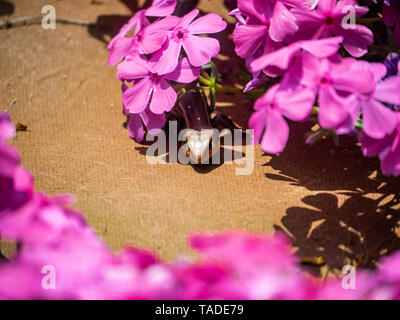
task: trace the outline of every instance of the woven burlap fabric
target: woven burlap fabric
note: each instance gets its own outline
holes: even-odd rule
[[[330,141],[323,141],[314,147],[304,145],[304,134],[310,126],[306,124],[291,124],[290,140],[286,150],[279,156],[267,156],[256,146],[254,172],[248,176],[235,175],[236,165],[227,164],[199,169],[179,164],[163,165],[149,165],[143,152],[146,148],[130,139],[123,125],[127,118],[122,114],[120,83],[115,77],[116,68],[107,65],[106,41],[116,28],[89,28],[80,26],[57,24],[56,30],[45,30],[36,25],[0,30],[0,66],[1,70],[0,101],[2,110],[8,110],[13,122],[27,124],[27,131],[18,133],[12,144],[18,148],[23,158],[23,165],[34,173],[36,189],[50,194],[71,193],[77,196],[76,208],[83,212],[89,223],[115,252],[126,244],[156,251],[164,259],[173,259],[179,256],[190,254],[186,241],[187,235],[196,232],[240,229],[264,234],[282,228],[292,239],[294,245],[300,247],[300,254],[310,256],[324,255],[330,266],[339,267],[349,258],[366,265],[381,255],[400,247],[396,233],[399,184],[396,180],[382,178],[376,171],[379,165],[378,161],[364,159],[354,139],[341,139],[339,148]],[[102,0],[94,3],[90,0],[20,0],[16,1],[0,1],[1,19],[40,15],[43,5],[54,5],[59,18],[120,25],[144,2],[124,1],[131,4],[131,8],[117,0]],[[218,110],[225,113],[240,125],[246,125],[251,105],[241,96],[219,95]],[[219,65],[226,79],[235,77],[226,55],[233,52],[233,46],[226,32],[218,36],[223,44]],[[205,12],[218,12],[231,23],[228,30],[232,30],[234,21],[220,0],[205,1],[200,2],[200,8]],[[7,245],[3,244],[2,249],[7,252]]]

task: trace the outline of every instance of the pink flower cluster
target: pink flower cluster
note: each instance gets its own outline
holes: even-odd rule
[[[153,5],[148,9],[138,11],[110,42],[108,46],[110,52],[108,63],[113,66],[123,60],[118,66],[117,78],[122,82],[124,112],[129,116],[128,130],[131,136],[139,142],[143,140],[144,133],[143,122],[147,130],[160,129],[165,124],[165,112],[169,112],[174,106],[177,99],[177,94],[172,86],[172,82],[189,83],[197,79],[200,74],[200,69],[219,53],[220,47],[218,40],[208,37],[201,37],[197,35],[217,33],[225,29],[226,24],[221,17],[215,14],[208,14],[195,20],[199,13],[196,8],[181,18],[171,15],[176,7],[176,0],[154,0]],[[150,23],[148,16],[164,17]],[[133,36],[126,36],[133,31]]]
[[[362,118],[363,126],[360,136],[365,156],[380,156],[383,172],[388,175],[400,176],[400,149],[398,145],[400,131],[399,112],[393,106],[400,106],[400,76],[396,74],[389,74],[384,65],[355,59],[366,54],[369,46],[373,43],[373,34],[367,27],[347,21],[347,15],[352,12],[357,16],[367,13],[369,8],[360,7],[355,0],[325,0],[313,1],[281,0],[238,0],[238,8],[231,13],[239,19],[233,35],[237,54],[246,60],[247,65],[255,78],[246,86],[246,91],[263,84],[270,78],[275,78],[277,83],[271,87],[267,91],[254,105],[255,112],[249,120],[249,127],[255,129],[255,140],[260,141],[261,147],[265,152],[275,154],[283,151],[289,137],[289,128],[285,118],[294,121],[304,121],[309,118],[314,106],[318,111],[318,122],[322,128],[334,130],[338,135],[354,133],[358,120]],[[338,54],[341,46],[346,50],[348,57]]]
[[[19,152],[4,143],[13,136],[15,131],[6,113],[2,112],[0,118],[0,232],[4,239],[16,241],[19,245],[12,259],[0,261],[0,299],[339,299],[389,299],[400,298],[400,276],[399,269],[400,257],[398,253],[383,260],[380,269],[375,273],[357,271],[357,290],[344,290],[339,279],[332,278],[324,283],[302,271],[286,237],[280,234],[272,236],[261,236],[238,232],[229,232],[212,235],[200,234],[190,237],[190,246],[200,254],[199,261],[178,260],[171,263],[163,262],[151,253],[131,247],[126,248],[116,255],[109,251],[102,241],[86,223],[82,215],[69,207],[72,200],[69,196],[49,197],[34,190],[30,173],[20,166]]]

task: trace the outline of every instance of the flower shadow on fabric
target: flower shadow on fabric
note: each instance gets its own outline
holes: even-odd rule
[[[384,177],[379,170],[379,163],[374,159],[368,159],[363,157],[355,139],[350,137],[340,137],[340,147],[335,147],[332,141],[324,140],[312,147],[304,145],[304,134],[307,130],[308,125],[294,127],[287,147],[283,153],[273,157],[265,164],[278,172],[277,174],[267,173],[266,179],[284,181],[292,185],[305,188],[310,191],[317,191],[315,195],[306,196],[301,199],[301,205],[288,208],[285,215],[281,220],[281,224],[274,227],[285,232],[291,238],[293,246],[297,248],[300,256],[309,257],[323,257],[329,270],[341,270],[344,265],[353,264],[365,268],[374,268],[380,257],[400,249],[400,239],[397,233],[399,228],[400,181],[393,178]]]
[[[109,40],[117,34],[123,25],[127,23],[134,13],[141,9],[139,5],[137,0],[119,0],[133,13],[130,15],[102,15],[98,16],[96,22],[95,26],[89,26],[88,29],[89,34],[95,38],[101,41],[106,45],[108,44]],[[148,8],[151,4],[152,0],[147,0],[143,6],[144,8]]]
[[[152,4],[152,0],[148,0],[141,6],[139,5],[138,0],[118,0],[121,2],[133,13],[129,15],[101,15],[97,17],[96,24],[93,26],[89,26],[88,29],[89,34],[95,38],[101,41],[106,45],[108,44],[109,40],[113,38],[119,31],[123,25],[125,25],[134,14],[138,11],[142,9],[149,8]],[[186,5],[180,5],[177,14],[183,15],[191,11],[193,3]]]
[[[14,4],[8,1],[2,0],[0,0],[0,16],[6,15],[10,15],[14,13],[15,8]]]

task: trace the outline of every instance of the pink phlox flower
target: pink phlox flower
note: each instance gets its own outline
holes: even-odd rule
[[[298,84],[311,90],[315,93],[315,97],[319,96],[319,122],[323,128],[336,129],[341,127],[350,117],[352,122],[357,115],[358,117],[359,106],[356,94],[368,93],[374,88],[375,84],[373,75],[370,70],[361,70],[357,73],[349,72],[351,65],[359,63],[351,58],[343,60],[335,53],[340,42],[340,38],[327,38],[327,39],[304,41],[297,42],[283,48],[272,54],[259,58],[250,65],[254,68],[276,68],[280,70],[287,70],[284,76],[284,81],[290,82],[294,85]]]
[[[126,112],[130,114],[141,113],[145,111],[148,106],[153,114],[161,114],[172,109],[177,99],[177,95],[175,91],[167,81],[168,80],[184,83],[189,83],[197,79],[200,73],[200,68],[191,66],[187,58],[180,59],[175,69],[171,72],[162,74],[154,71],[151,65],[143,55],[134,55],[126,57],[125,61],[118,65],[117,77],[122,81],[133,82],[133,85],[124,91],[123,96],[123,102]]]
[[[386,74],[386,67],[380,63],[370,63],[362,61],[355,63],[348,67],[349,72],[354,71],[357,75],[361,71],[369,70],[374,76],[374,85],[371,91],[359,95],[361,110],[362,108],[363,124],[363,131],[370,137],[376,139],[382,139],[384,136],[389,135],[394,131],[397,125],[397,121],[395,113],[390,109],[388,105],[400,105],[400,76],[392,76],[385,79],[384,78]]]
[[[7,112],[2,111],[1,113],[0,111],[0,145],[2,145],[6,142],[14,137],[15,133],[15,128],[12,124],[10,120],[9,116]]]
[[[272,87],[260,98],[255,102],[254,107],[255,111],[249,119],[249,127],[254,130],[254,142],[260,141],[261,149],[265,152],[275,154],[282,152],[287,142],[289,135],[289,127],[284,118],[284,116],[289,119],[295,121],[303,121],[307,119],[312,109],[313,104],[315,100],[315,92],[310,88],[305,86],[295,85],[287,81]]]
[[[191,267],[195,273],[191,275],[187,271],[185,275],[191,280],[187,286],[196,292],[202,292],[208,294],[207,298],[222,299],[298,299],[310,297],[312,286],[306,277],[298,271],[297,259],[292,252],[287,239],[281,234],[276,234],[272,236],[260,236],[237,232],[228,232],[223,234],[213,235],[197,235],[191,238],[191,246],[202,255],[197,267]],[[200,286],[206,282],[206,286]]]
[[[109,65],[115,65],[121,60],[129,54],[131,55],[135,54],[149,54],[153,53],[161,48],[166,39],[168,30],[172,29],[179,20],[179,18],[174,16],[169,16],[165,18],[157,20],[150,24],[144,14],[143,10],[137,13],[129,22],[128,24],[123,27],[118,35],[114,37],[108,46],[110,53],[108,60]],[[130,37],[125,36],[133,29],[134,31],[134,35]]]
[[[395,116],[397,121],[396,127],[392,134],[388,135],[381,139],[375,139],[370,137],[364,132],[360,133],[359,139],[362,145],[362,149],[364,156],[371,157],[379,156],[381,164],[381,169],[383,174],[387,175],[400,176],[400,112],[395,112]]]
[[[27,243],[41,243],[50,242],[65,232],[76,232],[86,225],[82,216],[76,212],[64,206],[60,206],[58,198],[52,199],[39,194],[35,194],[30,198],[26,199],[19,207],[2,211],[0,221],[0,233],[5,237],[12,240],[21,241]]]
[[[298,1],[278,1],[254,0],[250,1],[246,0],[239,0],[237,9],[230,13],[237,18],[238,22],[233,33],[233,40],[235,44],[235,51],[241,57],[247,59],[253,56],[260,49],[266,52],[272,52],[268,48],[276,48],[275,42],[280,42],[297,32],[298,28],[294,17],[288,9],[287,5],[291,6],[296,5]],[[263,49],[265,45],[267,49]],[[243,18],[244,15],[247,19]]]
[[[294,16],[299,27],[299,31],[295,35],[293,40],[319,38],[325,38],[334,35],[343,37],[343,46],[349,54],[355,57],[360,57],[367,53],[367,47],[373,43],[373,34],[371,30],[364,26],[351,21],[346,21],[346,17],[354,13],[355,16],[363,15],[368,12],[368,8],[361,7],[353,0],[320,0],[317,5],[316,9],[311,11],[297,8],[293,8],[291,11]]]
[[[155,114],[147,108],[143,112],[130,114],[126,109],[125,112],[129,117],[127,126],[128,132],[131,138],[135,139],[139,143],[143,141],[145,132],[145,127],[149,133],[155,134],[157,130],[161,129],[165,125],[166,118],[164,113],[160,114]],[[124,92],[129,88],[124,82],[122,85],[122,92]]]
[[[0,215],[19,206],[27,200],[31,195],[33,191],[33,179],[31,174],[26,170],[20,166],[21,159],[17,151],[11,146],[4,144],[15,135],[15,128],[11,122],[7,112],[0,112]]]
[[[319,58],[326,58],[336,54],[343,39],[342,37],[332,37],[332,38],[313,40],[298,41],[281,48],[278,50],[264,54],[250,62],[249,65],[250,71],[254,72],[262,70],[267,74],[275,74],[281,76],[285,73],[296,57],[304,52],[307,52]]]
[[[221,17],[216,14],[208,14],[193,21],[199,13],[199,10],[195,9],[180,19],[179,23],[174,26],[168,33],[168,38],[161,49],[154,54],[150,60],[153,70],[160,74],[165,74],[173,71],[177,66],[182,46],[185,51],[188,59],[191,65],[198,67],[208,63],[212,57],[216,56],[220,50],[220,46],[218,40],[210,37],[198,37],[199,34],[207,34],[220,32],[226,28],[226,23]]]
[[[319,107],[318,118],[319,122],[323,128],[332,129],[340,128],[346,120],[350,119],[354,121],[359,112],[359,105],[358,96],[369,93],[374,87],[374,78],[371,70],[359,70],[356,72],[350,72],[355,69],[354,65],[358,65],[358,61],[352,58],[342,59],[338,56],[335,56],[330,59],[319,59],[306,53],[302,58],[302,62],[301,83],[306,86],[315,89],[318,95]],[[294,76],[295,73],[287,72],[287,77]]]

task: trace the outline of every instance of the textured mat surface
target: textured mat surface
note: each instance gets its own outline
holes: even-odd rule
[[[280,155],[272,157],[264,155],[256,146],[254,172],[248,176],[235,176],[236,166],[228,164],[197,170],[191,166],[175,165],[149,165],[143,153],[145,147],[131,140],[123,126],[126,119],[122,113],[120,83],[115,77],[115,68],[107,65],[106,40],[144,2],[109,0],[94,1],[88,0],[19,0],[15,1],[0,1],[0,19],[13,19],[24,16],[39,16],[44,5],[51,4],[56,7],[57,17],[85,21],[97,21],[114,26],[100,29],[58,24],[56,30],[44,30],[38,25],[0,30],[0,109],[8,110],[14,123],[20,122],[28,126],[27,132],[19,132],[12,142],[22,153],[24,165],[35,174],[37,189],[49,193],[71,193],[77,196],[76,207],[83,211],[88,221],[113,250],[117,250],[126,243],[157,251],[163,258],[171,259],[189,253],[185,240],[187,235],[194,232],[239,229],[267,234],[278,228],[287,232],[303,256],[323,256],[331,267],[341,267],[347,259],[356,260],[363,265],[370,265],[377,257],[400,247],[397,235],[399,181],[382,178],[377,172],[378,161],[364,159],[353,139],[342,140],[338,148],[330,141],[324,141],[312,148],[304,145],[304,134],[308,126],[304,124],[292,125],[290,141],[286,150]],[[220,95],[219,109],[241,125],[246,125],[250,107],[242,98]],[[226,19],[228,11],[220,0],[200,1],[203,12],[220,12]],[[233,50],[227,32],[219,36],[224,42],[223,55]],[[218,64],[227,78],[232,77],[230,66],[222,57]],[[7,245],[3,244],[3,251],[7,251]]]

